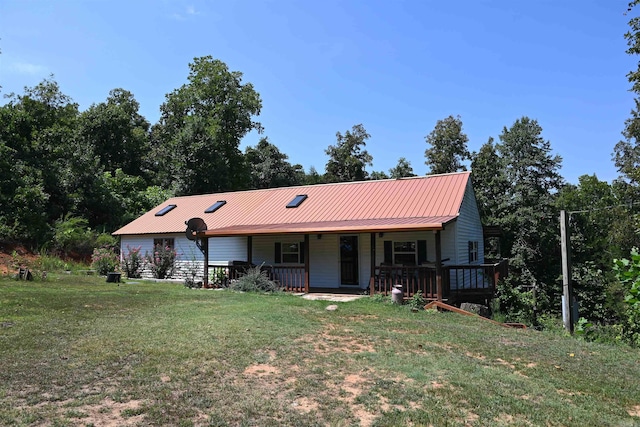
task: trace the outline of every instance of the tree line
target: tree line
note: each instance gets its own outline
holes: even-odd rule
[[[19,241],[37,248],[48,245],[64,253],[67,236],[89,229],[110,233],[171,196],[299,185],[415,176],[411,162],[402,156],[390,171],[369,171],[374,161],[365,146],[370,137],[362,123],[336,135],[336,140],[324,150],[328,158],[323,173],[294,164],[266,135],[241,152],[240,141],[252,131],[265,132],[258,118],[263,103],[253,84],[242,81],[242,73],[230,70],[223,61],[208,56],[193,59],[185,84],[166,95],[158,122],[153,125],[139,113],[139,105],[131,91],[112,89],[106,100],[81,111],[51,77],[18,95],[10,94],[0,110],[0,241]],[[561,289],[560,270],[559,211],[570,211],[575,285],[582,309],[581,315],[603,324],[614,323],[621,317],[624,292],[612,268],[614,260],[628,254],[633,247],[640,246],[639,214],[640,198],[640,115],[638,98],[623,132],[623,139],[614,146],[612,158],[620,174],[612,183],[599,180],[595,174],[581,176],[576,184],[567,183],[560,174],[562,159],[553,153],[550,142],[544,139],[541,124],[525,115],[482,145],[477,152],[470,152],[461,117],[452,115],[438,121],[426,137],[425,162],[431,174],[464,171],[469,166],[483,224],[498,226],[502,235],[485,247],[486,258],[509,258],[511,274],[498,290],[497,308],[511,319],[534,323],[540,314],[559,313]],[[635,17],[626,35],[631,55],[639,54],[640,24]],[[633,91],[640,94],[640,67],[628,75]]]

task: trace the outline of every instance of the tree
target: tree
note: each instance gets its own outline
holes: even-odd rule
[[[336,134],[337,143],[328,147],[324,152],[330,157],[325,167],[326,175],[327,182],[340,182],[361,181],[366,179],[368,175],[365,168],[372,165],[372,157],[366,150],[362,150],[370,136],[366,131],[362,124],[352,126],[351,131],[347,130],[343,136],[339,131]]]
[[[306,185],[312,185],[324,183],[326,182],[325,179],[324,175],[319,174],[314,166],[310,166],[308,173],[304,175],[303,183]]]
[[[149,122],[139,114],[139,104],[135,99],[132,93],[123,89],[115,89],[110,91],[106,102],[92,105],[80,115],[78,130],[79,137],[84,147],[91,147],[106,171],[113,172],[117,169],[121,169],[125,174],[136,176],[141,175],[145,157],[149,150]]]
[[[263,137],[255,147],[247,147],[245,150],[245,157],[250,169],[251,188],[268,188],[298,185],[303,182],[304,171],[301,165],[292,165],[287,161],[288,157],[286,154],[280,152],[278,148],[269,142],[267,137]]]
[[[26,88],[23,95],[10,94],[7,103],[0,108],[0,178],[0,231],[4,238],[13,238],[36,244],[44,242],[50,233],[50,224],[73,208],[73,200],[67,190],[70,184],[76,182],[75,169],[73,162],[75,127],[78,113],[77,104],[61,92],[57,83],[51,77],[31,88]]]
[[[468,136],[462,132],[462,122],[460,116],[455,117],[450,116],[442,120],[438,120],[433,131],[426,136],[426,142],[432,147],[425,149],[425,155],[426,159],[425,164],[430,167],[430,174],[437,174],[448,173],[467,170],[462,161],[470,159],[470,154],[467,148]]]
[[[410,163],[405,157],[400,157],[397,164],[394,168],[389,169],[389,174],[391,179],[397,179],[407,177],[411,177],[416,176],[414,173]]]
[[[504,240],[506,252],[510,255],[511,281],[513,285],[537,286],[541,292],[537,294],[551,302],[558,289],[554,288],[559,271],[558,210],[554,203],[554,196],[564,183],[558,172],[561,166],[561,158],[551,154],[550,143],[541,137],[542,129],[536,120],[522,117],[509,128],[504,128],[496,149],[503,162],[506,181],[510,184],[505,194],[505,207],[504,214],[499,220],[505,234]],[[554,301],[558,307],[560,301]]]
[[[483,224],[488,225],[495,225],[498,218],[502,217],[505,201],[505,195],[509,188],[509,183],[505,174],[505,164],[496,151],[493,137],[488,140],[477,153],[473,153],[471,167],[472,172],[471,178],[480,214]]]
[[[252,119],[260,113],[262,104],[260,97],[251,83],[242,84],[242,73],[229,70],[226,64],[209,56],[195,58],[189,67],[188,83],[166,95],[166,100],[161,107],[161,117],[159,123],[154,127],[152,141],[156,162],[154,166],[160,173],[161,182],[165,188],[173,188],[178,195],[215,192],[239,189],[247,187],[249,174],[245,165],[243,154],[239,149],[240,140],[251,130],[263,131],[260,123]]]
[[[389,179],[389,176],[383,171],[372,171],[368,179],[371,180],[376,180]]]

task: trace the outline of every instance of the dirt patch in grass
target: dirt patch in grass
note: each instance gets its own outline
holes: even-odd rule
[[[627,410],[628,414],[633,417],[640,417],[640,405],[635,405]]]
[[[265,364],[257,364],[247,367],[244,371],[245,375],[261,377],[280,374],[280,370],[276,367]]]
[[[133,426],[140,424],[144,419],[144,414],[140,413],[142,406],[142,402],[137,400],[132,400],[128,402],[116,402],[107,398],[97,404],[93,405],[85,405],[73,408],[72,412],[64,408],[59,409],[59,414],[78,421],[83,425],[92,425],[104,427]]]
[[[319,335],[305,335],[296,340],[297,343],[309,344],[313,345],[315,353],[323,355],[338,352],[350,354],[368,352],[374,353],[375,349],[371,343],[367,343],[349,336],[335,335],[328,332],[324,332]]]

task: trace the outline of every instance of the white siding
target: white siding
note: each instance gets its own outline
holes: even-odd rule
[[[480,264],[484,263],[484,247],[482,226],[474,192],[469,181],[467,186],[457,222],[457,234],[456,238],[457,244],[457,264],[469,264],[468,241],[478,241],[478,261],[472,264]]]
[[[456,223],[455,232],[456,262],[451,264],[458,264],[460,265],[469,264],[469,242],[474,241],[478,242],[478,260],[470,264],[475,265],[484,264],[484,243],[482,226],[475,196],[470,181],[467,185],[460,211],[460,214]],[[451,289],[463,288],[471,286],[472,279],[468,273],[462,279],[462,271],[452,271],[450,282]],[[479,285],[473,280],[475,286]]]
[[[188,240],[184,234],[179,234],[139,235],[130,236],[125,235],[121,236],[121,251],[122,257],[128,253],[127,245],[132,248],[141,247],[140,253],[144,257],[153,253],[153,239],[164,239],[173,238],[176,252],[176,268],[174,274],[171,278],[178,279],[183,279],[195,272],[197,281],[203,280],[204,268],[204,255],[197,247],[194,241]],[[236,260],[246,260],[247,251],[246,246],[246,238],[242,237],[209,238],[209,257],[210,263],[225,262]],[[150,268],[143,268],[142,278],[153,278]]]

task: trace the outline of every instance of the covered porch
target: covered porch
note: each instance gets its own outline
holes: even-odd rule
[[[420,292],[426,300],[450,301],[464,294],[474,293],[491,299],[498,279],[507,272],[501,264],[484,264],[444,265],[448,258],[443,259],[442,233],[450,218],[439,219],[436,223],[374,224],[351,228],[344,224],[283,224],[264,226],[235,227],[201,232],[196,234],[204,253],[204,286],[209,287],[227,286],[229,281],[236,280],[252,265],[261,265],[268,277],[288,292],[324,292],[389,294],[394,286],[401,286],[407,299]],[[406,236],[423,236],[414,238],[428,238],[431,261],[422,260],[416,255],[416,262],[408,263],[382,262],[388,259],[386,241],[392,234],[396,236],[402,233]],[[343,286],[345,282],[339,278],[337,287],[330,287],[316,280],[323,270],[336,270],[335,275],[342,277],[348,276],[350,266],[335,242],[342,242],[350,236],[359,237],[361,250],[360,257],[361,261],[354,284],[359,286]],[[220,263],[209,260],[209,240],[217,237],[230,237],[246,239],[246,257],[240,261]],[[282,265],[268,261],[262,250],[267,242],[286,240],[299,241],[299,254],[305,254],[299,265]],[[329,263],[317,253],[327,250],[319,247],[323,242],[335,244],[335,258]]]

